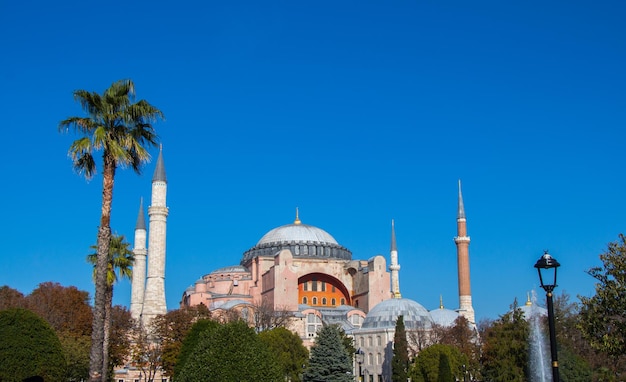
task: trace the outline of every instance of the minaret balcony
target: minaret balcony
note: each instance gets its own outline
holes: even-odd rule
[[[468,236],[458,236],[454,238],[455,243],[469,243],[470,241],[470,237]]]

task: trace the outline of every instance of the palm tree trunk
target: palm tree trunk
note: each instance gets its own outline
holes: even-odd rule
[[[98,231],[97,244],[98,248],[97,253],[94,313],[92,328],[92,342],[90,354],[90,370],[89,372],[90,382],[102,382],[103,365],[109,362],[104,357],[104,332],[107,282],[108,258],[111,237],[110,220],[115,170],[115,161],[110,155],[106,149],[103,155],[103,182],[101,223]]]
[[[109,356],[109,348],[111,325],[111,319],[113,291],[113,284],[107,287],[106,299],[107,301],[105,308],[104,336],[103,341],[103,350],[102,381],[105,382],[109,380],[108,376],[109,368],[109,364],[108,360]]]

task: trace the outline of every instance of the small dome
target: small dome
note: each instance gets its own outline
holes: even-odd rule
[[[448,309],[442,308],[438,308],[440,309],[431,310],[430,315],[434,323],[440,326],[446,327],[450,327],[454,326],[455,320],[459,317],[459,313],[455,311]]]
[[[547,309],[544,308],[536,304],[527,304],[518,308],[522,310],[522,311],[526,320],[530,320],[532,318],[536,316],[541,317],[546,317],[547,315]]]
[[[427,329],[431,328],[433,321],[428,311],[421,305],[413,300],[402,298],[394,298],[384,301],[376,305],[367,315],[362,325],[362,329],[371,328],[395,328],[396,323],[398,316],[402,315],[406,329]]]
[[[275,228],[264,235],[257,244],[257,246],[274,243],[301,242],[305,242],[325,244],[333,244],[338,245],[337,241],[327,232],[314,226],[303,224],[296,224],[294,223]]]

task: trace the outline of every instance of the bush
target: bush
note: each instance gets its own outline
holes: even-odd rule
[[[54,330],[41,318],[34,313],[24,309],[17,308],[0,311],[0,370],[0,381],[7,382],[20,382],[28,378],[38,376],[47,382],[56,382],[64,380],[66,367],[62,346]]]

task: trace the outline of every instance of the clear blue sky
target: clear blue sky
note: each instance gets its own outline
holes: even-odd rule
[[[73,172],[66,148],[77,136],[57,133],[59,120],[83,113],[71,96],[76,88],[101,92],[115,80],[132,78],[138,95],[163,110],[168,120],[156,125],[162,141],[169,185],[166,285],[168,309],[176,308],[183,291],[198,278],[216,268],[233,264],[270,229],[293,221],[296,206],[303,222],[323,228],[361,259],[380,253],[388,257],[391,219],[396,220],[402,294],[433,310],[442,294],[446,308],[458,308],[455,244],[458,179],[462,179],[469,233],[472,291],[477,318],[498,318],[516,298],[522,302],[539,281],[533,265],[546,248],[561,262],[558,293],[592,295],[594,281],[584,270],[599,264],[598,254],[624,230],[625,203],[624,146],[626,139],[626,7],[622,1],[391,1],[244,1],[232,2],[90,1],[34,2],[4,1],[0,3],[0,108],[3,134],[0,167],[3,179],[0,260],[0,282],[27,293],[43,281],[55,281],[93,292],[90,267],[84,259],[95,239],[100,216],[101,176],[88,182]],[[117,172],[112,221],[112,229],[132,240],[140,196],[149,199],[154,160],[139,177],[129,170]],[[131,295],[128,281],[116,287],[115,303],[128,305]]]

